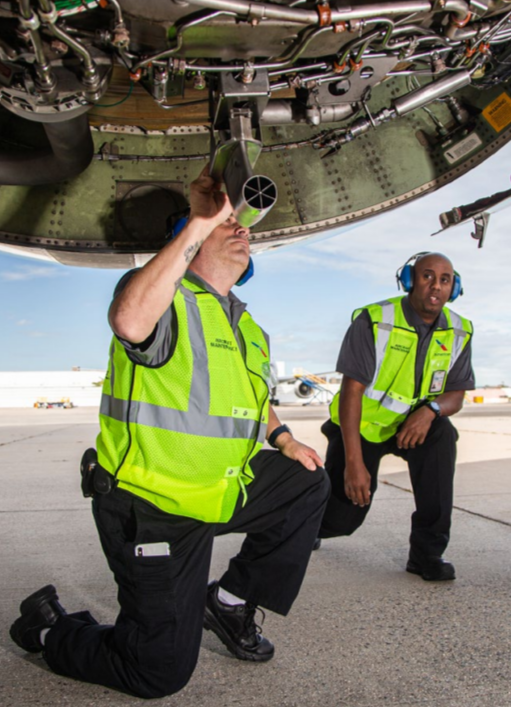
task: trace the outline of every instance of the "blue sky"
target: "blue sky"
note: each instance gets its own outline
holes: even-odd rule
[[[511,209],[505,209],[491,216],[489,234],[482,250],[470,236],[471,225],[454,228],[431,239],[430,234],[439,229],[438,214],[453,207],[510,187],[511,149],[510,144],[482,165],[447,187],[414,202],[341,233],[333,232],[299,244],[255,256],[255,277],[235,293],[249,303],[249,310],[271,336],[273,359],[285,362],[288,375],[297,366],[316,372],[334,370],[340,344],[354,308],[396,294],[395,271],[410,255],[423,250],[441,251],[450,257],[462,277],[465,294],[454,303],[453,309],[474,321],[473,361],[478,385],[511,383],[511,277],[510,273],[511,231]],[[0,253],[0,294],[3,305],[0,314],[4,335],[0,355],[0,371],[68,370],[72,367],[105,369],[110,335],[106,315],[112,292],[123,271],[73,268]]]

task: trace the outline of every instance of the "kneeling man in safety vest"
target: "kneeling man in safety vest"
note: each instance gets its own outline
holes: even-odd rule
[[[377,487],[377,475],[381,458],[389,453],[401,457],[408,463],[416,507],[411,520],[410,551],[406,570],[428,580],[451,580],[455,578],[455,567],[441,557],[448,544],[451,521],[457,433],[448,418],[462,408],[465,391],[475,388],[471,362],[472,323],[444,306],[462,293],[460,277],[446,257],[435,253],[419,253],[398,270],[396,278],[407,296],[396,297],[356,310],[343,342],[336,369],[343,374],[342,384],[330,407],[331,419],[321,427],[329,442],[325,466],[332,481],[332,495],[327,506],[319,537],[326,538],[352,534],[363,522],[368,512]]]
[[[316,451],[296,441],[269,405],[270,357],[267,337],[230,289],[252,273],[247,229],[235,222],[229,201],[205,169],[191,187],[190,217],[184,229],[141,269],[126,274],[118,285],[108,317],[114,333],[100,411],[101,431],[97,441],[97,461],[85,455],[81,473],[92,473],[93,513],[104,552],[118,585],[119,614],[114,626],[99,625],[87,611],[66,614],[52,585],[45,586],[21,603],[21,615],[10,629],[15,643],[31,652],[43,651],[48,665],[59,674],[102,685],[148,699],[173,694],[186,685],[197,663],[203,627],[214,632],[233,655],[244,661],[268,661],[275,649],[256,624],[257,605],[286,616],[299,592],[331,487]],[[229,533],[247,533],[241,548],[220,580],[207,583],[214,536]],[[266,438],[277,451],[259,451]]]

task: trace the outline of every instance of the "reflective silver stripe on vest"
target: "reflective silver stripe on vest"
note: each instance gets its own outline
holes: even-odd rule
[[[398,414],[407,414],[411,407],[410,405],[399,401],[387,395],[385,391],[377,390],[373,388],[365,390],[364,394],[365,396],[380,403],[384,407],[389,410]]]
[[[180,286],[180,290],[184,297],[187,315],[189,339],[193,357],[192,377],[189,400],[201,410],[209,411],[210,405],[210,385],[207,352],[207,349],[196,295],[192,293],[185,286]]]
[[[374,376],[372,382],[365,390],[364,395],[375,400],[381,400],[382,391],[375,391],[374,386],[379,376],[386,350],[394,324],[394,304],[388,301],[384,301],[380,303],[382,310],[382,321],[377,324],[378,328],[377,340],[375,346],[376,363]],[[373,397],[373,391],[377,396]]]
[[[464,340],[468,334],[463,328],[462,318],[454,312],[449,311],[454,335],[454,339],[449,367],[449,371],[450,371],[459,357],[463,349]]]
[[[129,422],[182,433],[204,437],[238,439],[254,439],[258,425],[258,420],[243,419],[220,416],[211,416],[206,413],[177,410],[132,400],[131,407],[128,402],[107,395],[103,395],[99,413],[121,422],[126,422],[129,410]],[[259,436],[263,435],[264,442],[265,425],[261,424]]]
[[[109,354],[110,356],[110,387],[112,395],[114,395],[115,373],[114,357],[115,343],[113,339],[112,340]]]
[[[127,421],[127,417],[129,406],[129,402],[116,398],[112,395],[110,396],[103,393],[100,405],[100,414],[110,417],[118,421],[125,422]]]

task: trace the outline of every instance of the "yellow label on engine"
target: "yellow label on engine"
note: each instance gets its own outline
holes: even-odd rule
[[[505,93],[503,93],[483,110],[482,115],[496,132],[500,132],[511,123],[511,98]]]

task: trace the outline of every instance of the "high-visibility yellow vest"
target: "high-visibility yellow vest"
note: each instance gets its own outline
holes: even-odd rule
[[[168,361],[154,367],[137,364],[130,360],[123,346],[113,336],[108,371],[104,382],[100,413],[101,432],[97,440],[98,463],[116,478],[119,487],[144,499],[165,512],[214,523],[227,522],[232,516],[240,491],[246,496],[245,486],[254,479],[249,463],[265,441],[269,402],[269,354],[263,332],[246,311],[241,315],[238,329],[243,340],[245,352],[241,352],[229,321],[216,297],[184,278],[173,300],[173,316],[177,324],[173,351]]]
[[[368,311],[372,323],[375,343],[376,362],[374,378],[363,393],[360,431],[362,436],[370,442],[382,442],[394,435],[409,413],[418,405],[428,400],[432,400],[444,391],[448,374],[470,339],[473,329],[470,321],[444,307],[443,312],[447,322],[447,328],[437,328],[433,333],[425,359],[419,396],[415,398],[415,367],[418,339],[415,329],[407,323],[401,304],[403,297],[395,297],[354,311],[353,320],[364,310]],[[339,425],[339,391],[331,401],[330,412],[332,421]]]

